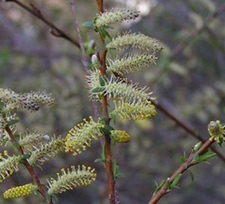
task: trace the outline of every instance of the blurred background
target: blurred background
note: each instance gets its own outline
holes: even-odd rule
[[[136,74],[129,77],[143,85],[150,86],[158,102],[186,125],[190,127],[205,140],[209,137],[206,129],[210,120],[217,120],[225,121],[225,25],[225,0],[117,0],[111,1],[105,0],[105,8],[120,7],[129,7],[141,11],[141,16],[136,22],[126,23],[122,25],[115,25],[112,35],[125,31],[140,32],[160,40],[164,46],[164,51],[160,54],[158,63],[141,73]],[[82,66],[80,52],[73,44],[61,38],[57,38],[50,34],[50,28],[14,3],[0,1],[0,87],[9,88],[17,92],[28,92],[32,90],[45,90],[56,97],[57,102],[56,106],[45,108],[36,113],[19,112],[20,120],[19,131],[42,131],[51,136],[56,135],[66,136],[69,129],[86,118],[93,114],[93,108],[89,100],[85,82],[85,73]],[[139,122],[119,123],[116,127],[126,130],[131,136],[131,141],[127,144],[117,145],[114,149],[114,156],[120,167],[120,172],[126,177],[118,180],[117,185],[120,200],[122,204],[143,204],[148,203],[155,188],[155,183],[159,183],[171,175],[178,168],[180,158],[184,153],[189,154],[190,150],[198,141],[158,110],[156,117]],[[225,203],[225,162],[216,157],[210,160],[210,164],[200,164],[192,168],[184,174],[178,188],[160,200],[159,204],[221,204]],[[58,196],[58,203],[63,204],[107,204],[106,175],[102,165],[93,161],[101,155],[101,146],[99,141],[94,141],[88,150],[75,157],[69,154],[60,155],[37,171],[43,182],[50,176],[55,177],[55,173],[63,167],[82,164],[95,167],[98,174],[97,181],[90,186],[77,189]],[[44,16],[73,38],[77,38],[69,1],[51,0],[43,0],[35,1],[23,0],[27,5],[31,2],[39,8]],[[81,23],[93,20],[97,12],[96,1],[90,0],[76,0],[76,6],[77,20]],[[14,185],[20,185],[31,181],[25,169],[21,166],[21,171],[1,183],[1,193]],[[0,203],[4,204],[37,203],[44,203],[41,198],[32,196],[26,199],[4,200],[0,197]],[[91,29],[81,28],[83,40],[87,43],[92,40],[98,42],[98,36]],[[224,148],[215,147],[225,156]],[[194,182],[190,177],[191,172],[194,176]]]

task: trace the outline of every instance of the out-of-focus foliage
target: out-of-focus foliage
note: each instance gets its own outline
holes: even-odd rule
[[[225,17],[224,10],[211,21],[207,20],[208,16],[225,6],[224,0],[180,0],[137,0],[135,1],[123,1],[129,6],[136,9],[141,9],[143,16],[130,27],[124,23],[125,28],[115,28],[114,33],[120,30],[131,29],[159,39],[164,43],[165,49],[159,58],[159,62],[154,69],[150,69],[139,74],[135,80],[140,81],[142,85],[149,85],[160,103],[175,115],[197,131],[204,138],[208,138],[207,131],[208,121],[216,119],[224,121],[225,106],[225,29],[224,25]],[[57,104],[52,108],[47,108],[37,114],[21,113],[21,130],[26,129],[37,130],[64,136],[76,124],[93,113],[92,104],[89,102],[79,50],[71,44],[60,38],[51,35],[48,28],[41,22],[14,4],[0,2],[0,87],[10,88],[18,92],[28,92],[32,90],[46,90],[53,93],[57,100]],[[118,144],[114,153],[120,166],[121,173],[125,174],[125,178],[118,181],[118,187],[121,203],[127,203],[134,204],[147,203],[155,188],[154,180],[159,183],[173,172],[179,164],[179,159],[184,151],[189,151],[197,141],[172,122],[164,115],[158,111],[157,116],[150,121],[146,120],[136,123],[128,123],[124,124],[131,138],[130,144]],[[196,178],[193,183],[188,175],[184,176],[179,189],[161,200],[161,204],[188,203],[224,203],[225,193],[224,163],[218,159],[212,159],[210,165],[200,165],[191,169]],[[57,158],[50,164],[46,164],[49,173],[55,174],[55,167],[75,165],[80,163],[96,167],[98,175],[97,180],[91,187],[75,190],[59,197],[59,203],[67,204],[74,203],[106,203],[107,198],[105,177],[105,173],[100,163],[94,164],[94,160],[100,157],[101,145],[96,141],[89,150],[75,158],[65,155]],[[77,39],[69,1],[47,0],[33,1],[47,18],[74,38]],[[97,12],[96,1],[87,0],[83,1],[76,1],[77,18],[81,23],[92,20]],[[28,179],[25,171],[23,175],[17,173],[11,182],[6,183],[2,191],[16,184]],[[99,40],[90,28],[82,28],[83,41],[87,42],[91,40]],[[122,1],[112,1],[106,0],[106,8],[121,7]],[[177,56],[170,60],[177,46],[185,40],[185,47]],[[18,200],[13,203],[36,203],[34,199]],[[45,172],[40,170],[39,174],[44,176]],[[0,200],[1,204],[8,202]]]

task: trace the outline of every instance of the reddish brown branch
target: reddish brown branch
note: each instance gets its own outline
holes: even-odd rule
[[[112,164],[112,157],[111,140],[110,135],[105,135],[105,145],[106,161],[105,166],[107,175],[108,183],[108,192],[109,200],[110,204],[114,204],[116,203],[115,194],[115,180],[113,175]],[[107,95],[103,95],[102,98],[102,107],[103,115],[105,119],[105,124],[108,125],[110,124],[110,120],[108,114],[108,102]],[[100,59],[101,67],[100,71],[101,75],[105,77],[106,75],[106,58],[107,52],[108,51],[104,50],[100,52]],[[99,13],[102,13],[104,11],[103,0],[97,0],[98,9]],[[103,47],[105,46],[105,44],[104,40],[100,34],[100,40]]]
[[[39,193],[42,195],[46,202],[47,202],[45,190],[44,190],[40,181],[38,177],[33,168],[25,158],[23,161],[23,163],[24,165],[28,171],[32,178],[34,182],[38,188]],[[5,129],[7,132],[9,136],[12,143],[15,144],[17,143],[17,140],[15,139],[11,130],[8,125],[7,127],[6,125]],[[24,155],[24,152],[21,146],[18,146],[16,145],[18,151],[21,156]],[[47,203],[49,204],[53,204],[53,202],[51,201],[49,202]]]
[[[99,13],[103,13],[104,12],[103,1],[104,0],[97,0],[97,2]]]
[[[113,176],[112,163],[112,156],[111,143],[111,139],[109,135],[105,135],[105,143],[106,161],[105,166],[108,180],[108,184],[109,198],[110,204],[115,204],[115,181]],[[105,119],[105,124],[108,125],[109,125],[110,121],[108,114],[108,100],[106,95],[105,94],[102,98],[102,107],[103,115]],[[102,51],[101,59],[102,65],[102,67],[100,71],[102,76],[105,76],[106,74],[106,56],[107,52],[106,51]]]
[[[201,136],[196,133],[196,131],[189,127],[182,121],[180,120],[175,116],[159,103],[154,101],[150,99],[149,99],[155,106],[158,110],[165,114],[167,117],[173,121],[180,127],[188,133],[193,137],[198,140],[202,142],[203,144],[205,141]],[[225,158],[216,148],[212,147],[210,147],[211,150],[216,153],[219,158],[225,163]]]
[[[173,51],[168,63],[169,63],[177,57],[189,44],[190,39],[193,39],[207,28],[208,24],[214,20],[216,18],[222,13],[225,11],[225,5],[222,6],[212,14],[207,17],[202,27],[199,28],[192,32],[191,36],[187,39],[186,39],[179,43]],[[157,109],[163,113],[169,118],[172,120],[180,127],[192,136],[198,140],[202,142],[206,142],[205,141],[201,136],[197,134],[195,130],[192,129],[185,124],[175,116],[171,113],[162,105],[153,101],[150,99],[151,102],[155,105]],[[215,152],[220,159],[225,163],[225,157],[218,151],[214,147],[210,147],[211,150]],[[164,73],[162,72],[160,75],[161,75]]]
[[[115,181],[113,176],[112,163],[112,155],[111,144],[111,140],[109,135],[105,135],[105,142],[106,160],[106,166],[105,164],[108,179],[108,183],[109,197],[110,204],[115,204]],[[109,125],[110,121],[108,114],[108,100],[106,95],[102,96],[102,107],[103,115],[105,119],[105,124],[108,125]],[[104,76],[106,72],[106,67],[105,63],[106,51],[103,51],[102,54],[102,63],[101,74]]]
[[[108,183],[109,197],[110,204],[115,204],[115,181],[113,176],[112,163],[112,155],[111,144],[111,140],[109,135],[105,135],[105,145],[106,157],[106,161],[105,165],[108,179]],[[102,96],[102,107],[103,115],[105,119],[105,124],[108,125],[109,125],[110,121],[108,114],[108,100],[106,95]],[[102,68],[100,70],[102,76],[105,76],[106,74],[106,56],[107,52],[102,50],[101,57]],[[102,40],[104,44],[104,40],[102,38]]]
[[[80,47],[79,43],[78,43],[67,34],[52,23],[51,21],[47,20],[38,8],[38,7],[32,4],[31,3],[31,7],[30,7],[23,3],[17,0],[6,0],[6,2],[12,2],[16,4],[30,13],[46,24],[48,26],[51,28],[51,34],[55,36],[56,37],[60,37],[65,39],[73,44],[77,47],[80,48]]]
[[[169,186],[175,179],[178,175],[183,173],[189,168],[199,163],[195,160],[196,155],[201,155],[206,152],[209,148],[214,142],[215,141],[207,140],[197,152],[194,152],[192,151],[186,161],[167,179],[163,185],[152,197],[148,204],[155,204],[165,195],[172,191],[173,190],[169,188]]]

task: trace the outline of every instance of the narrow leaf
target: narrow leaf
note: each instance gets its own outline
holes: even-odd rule
[[[15,119],[11,119],[13,120],[8,121],[8,125],[11,126],[19,122],[19,120]]]
[[[121,173],[118,173],[116,176],[117,179],[120,179],[125,178],[125,175]]]
[[[196,155],[194,158],[195,162],[198,163],[204,162],[213,157],[217,154],[216,153],[209,151],[211,152],[206,152],[205,154],[201,155]]]
[[[194,182],[194,178],[195,180],[194,175],[189,169],[188,172],[190,176],[192,182]]]
[[[177,187],[177,185],[180,180],[182,176],[181,172],[180,174],[179,174],[175,177],[173,181],[169,186],[170,189],[172,189],[176,187]]]
[[[154,194],[158,192],[162,187],[165,183],[164,179],[163,181],[160,182],[160,184],[157,184],[155,181],[156,187],[156,188],[154,192]]]
[[[187,160],[187,158],[185,153],[184,151],[184,155],[180,157],[180,164],[182,164],[186,162]]]
[[[94,26],[93,22],[89,21],[88,21],[86,22],[85,22],[81,24],[82,26],[83,27],[94,28]]]
[[[105,81],[101,75],[99,78],[99,81],[101,86],[105,86]]]
[[[101,93],[105,90],[104,87],[97,87],[93,89],[92,88],[92,93]]]
[[[94,160],[95,163],[100,162],[102,162],[102,159],[100,158],[98,158]]]
[[[116,162],[116,161],[115,159],[112,163],[113,175],[115,179],[116,177],[116,176],[118,173],[118,168],[119,168]]]

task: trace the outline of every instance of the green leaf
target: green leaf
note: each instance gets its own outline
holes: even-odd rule
[[[23,154],[25,155],[21,155],[21,159],[20,159],[19,163],[24,164],[24,161],[30,157],[30,155],[28,154]]]
[[[112,167],[113,173],[114,179],[118,173],[119,166],[117,164],[115,159],[112,163]]]
[[[125,174],[119,173],[119,165],[118,167],[117,163],[115,159],[112,163],[112,165],[113,175],[114,179],[122,178],[126,177],[123,175]]]
[[[19,122],[19,120],[15,119],[11,119],[13,120],[8,121],[8,125],[11,126]]]
[[[102,76],[99,76],[99,80],[100,84],[102,87],[105,86],[105,81]]]
[[[52,198],[53,203],[58,203],[58,199],[56,195],[54,194],[53,193]]]
[[[104,131],[105,129],[105,132],[109,135],[111,135],[111,131],[115,130],[114,129],[112,126],[108,125],[106,125]]]
[[[82,27],[94,28],[94,23],[92,21],[88,21],[81,24]]]
[[[101,128],[101,132],[105,135],[111,136],[109,135],[111,135],[111,131],[115,129],[111,126],[104,123],[106,122],[103,122],[104,126],[105,127]]]
[[[116,179],[120,179],[125,178],[125,175],[121,173],[118,173],[115,177]]]
[[[54,202],[52,203],[58,202],[58,200],[55,194],[50,194],[52,195],[47,194],[46,197],[47,204],[52,201]]]
[[[21,156],[21,159],[24,159],[22,160],[30,158],[30,154],[24,154]]]
[[[106,89],[103,87],[97,87],[93,89],[92,88],[92,93],[101,93]]]
[[[108,32],[106,31],[106,27],[99,27],[98,30],[99,33],[105,41],[106,38],[108,38],[111,42],[112,38]]]
[[[209,151],[207,152],[202,155],[198,155],[198,154],[194,156],[194,160],[197,164],[198,163],[204,162],[213,157],[217,154],[216,153]]]
[[[161,183],[159,184],[155,181],[156,188],[154,192],[154,194],[158,192],[162,187],[165,183],[164,179],[163,181],[159,182]]]
[[[196,144],[195,145],[193,148],[194,152],[196,152],[201,148],[202,144],[202,142],[199,142]]]
[[[102,27],[101,27],[99,28],[98,29],[98,30],[103,39],[106,39],[107,35],[107,34],[106,30]]]
[[[100,158],[98,158],[94,160],[95,163],[100,162],[102,162],[102,159]]]
[[[102,150],[101,156],[101,160],[105,165],[106,161],[106,154],[105,145],[103,145]]]
[[[108,32],[106,32],[106,35],[109,40],[112,41],[112,38]]]
[[[46,199],[47,203],[51,202],[52,198],[52,195],[47,194],[46,197]]]
[[[187,171],[189,174],[192,182],[194,182],[194,178],[195,180],[194,175],[190,170]]]
[[[180,174],[177,175],[172,182],[173,183],[171,183],[168,185],[169,189],[173,189],[173,188],[177,187],[177,185],[180,180],[182,176],[181,172]]]
[[[187,158],[185,153],[184,151],[184,155],[180,157],[180,164],[182,164],[186,162],[187,160]]]

